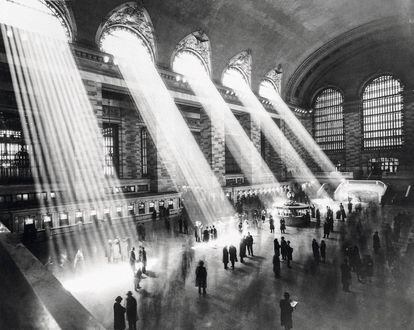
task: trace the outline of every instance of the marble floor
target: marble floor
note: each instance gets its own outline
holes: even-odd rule
[[[147,241],[138,243],[134,225],[125,225],[122,232],[130,235],[136,248],[143,243],[147,251],[148,261],[147,274],[141,282],[140,292],[134,292],[132,272],[127,261],[108,264],[103,248],[97,247],[93,235],[86,236],[79,240],[85,251],[85,268],[75,271],[69,266],[62,269],[51,267],[57,277],[70,292],[108,329],[113,329],[113,314],[112,307],[116,296],[125,297],[126,291],[133,291],[139,306],[139,328],[146,329],[280,329],[280,316],[279,301],[287,290],[293,299],[299,302],[293,314],[293,328],[298,329],[414,329],[414,288],[411,268],[405,267],[397,276],[381,260],[375,259],[374,274],[371,282],[359,283],[354,273],[350,293],[342,292],[339,266],[342,261],[342,244],[359,244],[362,254],[371,253],[371,233],[380,227],[382,216],[389,220],[396,210],[386,209],[383,213],[363,221],[367,242],[356,240],[355,228],[346,222],[335,222],[335,231],[327,240],[327,263],[318,265],[313,262],[311,243],[314,237],[320,242],[323,235],[323,228],[298,228],[288,227],[285,237],[294,249],[292,268],[288,269],[285,263],[281,263],[281,278],[275,279],[272,271],[273,239],[281,236],[277,226],[276,234],[271,234],[267,224],[261,229],[251,229],[254,239],[254,257],[249,257],[244,264],[237,262],[235,270],[225,270],[221,261],[223,246],[237,239],[236,233],[219,231],[219,240],[206,243],[195,243],[192,236],[176,233],[173,228],[167,231],[162,220],[147,223]],[[199,260],[205,260],[208,273],[207,296],[200,296],[195,286],[195,268]],[[29,248],[40,260],[46,263],[53,244],[62,244],[61,239],[33,245]]]

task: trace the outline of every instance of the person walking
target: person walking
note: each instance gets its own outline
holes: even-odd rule
[[[135,253],[135,247],[132,247],[130,254],[129,262],[132,270],[135,275],[136,256]]]
[[[126,309],[120,304],[123,298],[119,296],[115,298],[115,302],[113,306],[114,316],[114,330],[124,330],[126,327],[125,319],[125,315]]]
[[[209,242],[210,232],[208,228],[208,226],[205,230],[204,228],[203,235],[203,242],[209,243],[207,242]]]
[[[137,319],[138,321],[137,303],[136,299],[133,296],[131,291],[128,291],[126,295],[127,295],[126,302],[126,313],[128,324],[128,326],[129,330],[135,330],[137,329],[136,325]]]
[[[218,236],[217,230],[215,226],[213,224],[213,238],[216,240]]]
[[[292,316],[293,310],[294,310],[291,304],[290,296],[288,292],[284,292],[284,299],[280,299],[280,307],[281,325],[285,330],[292,329],[293,325]]]
[[[286,227],[285,219],[283,218],[281,218],[280,223],[280,231],[281,233],[285,233]]]
[[[351,283],[352,276],[351,275],[351,269],[348,263],[348,259],[344,259],[343,263],[341,265],[341,277],[343,289],[344,292],[350,292],[349,287]]]
[[[275,229],[273,217],[270,215],[269,219],[270,233],[274,233],[274,229]]]
[[[317,227],[320,227],[321,221],[321,216],[319,208],[318,210],[317,208],[315,213],[316,223]]]
[[[352,202],[350,201],[349,201],[347,206],[348,208],[348,214],[351,214],[353,206]]]
[[[138,267],[138,268],[134,276],[134,287],[135,291],[138,291],[140,288],[140,281],[142,277],[142,271],[141,267]]]
[[[324,224],[323,228],[324,230],[324,234],[323,238],[329,238],[330,230],[330,225],[327,220]]]
[[[281,247],[279,243],[277,238],[275,238],[274,241],[274,253],[279,259],[280,255],[280,247]]]
[[[227,247],[226,245],[223,249],[223,252],[222,261],[224,265],[224,269],[228,270],[229,256],[229,252],[227,248]]]
[[[292,268],[291,266],[291,262],[293,258],[293,249],[290,245],[290,241],[287,241],[286,251],[287,257],[286,255],[287,259],[287,264],[288,268]]]
[[[340,217],[342,221],[345,221],[346,217],[346,215],[344,207],[342,203],[341,202],[339,206],[340,208]]]
[[[140,248],[138,261],[141,262],[142,266],[142,273],[145,274],[146,274],[147,258],[146,252],[144,247],[142,245]]]
[[[237,251],[235,246],[231,245],[229,247],[229,253],[230,261],[232,268],[233,270],[234,268],[234,263],[238,261],[237,258]]]
[[[253,244],[254,240],[251,234],[250,233],[249,231],[246,238],[246,242],[247,250],[249,256],[253,256]]]
[[[246,256],[246,239],[247,238],[243,237],[240,242],[239,247],[239,256],[241,260],[241,263],[244,263],[243,257],[244,259]]]
[[[314,260],[317,263],[319,263],[320,259],[320,256],[319,245],[316,240],[317,239],[313,239],[312,244],[312,248]]]
[[[206,295],[207,279],[207,271],[205,267],[204,266],[204,262],[201,260],[200,260],[197,267],[195,272],[196,278],[196,287],[198,287],[198,291],[200,296],[202,292],[200,291],[203,291],[203,295]]]
[[[321,240],[320,247],[320,253],[323,264],[324,263],[326,262],[326,244],[324,240]]]
[[[373,236],[373,249],[375,254],[378,255],[379,253],[379,251],[381,246],[380,244],[380,240],[379,236],[378,231],[376,231]]]
[[[274,275],[276,278],[280,278],[280,262],[279,255],[276,255],[276,253],[273,257],[273,269]]]
[[[280,251],[281,249],[282,260],[286,260],[287,258],[287,243],[284,237],[282,235],[281,240],[281,246]]]

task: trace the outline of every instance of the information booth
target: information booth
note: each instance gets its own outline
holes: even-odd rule
[[[281,205],[275,205],[276,216],[280,219],[284,218],[286,226],[302,227],[309,226],[309,222],[310,216],[308,220],[305,213],[310,212],[310,206],[306,204],[295,202],[288,202]]]

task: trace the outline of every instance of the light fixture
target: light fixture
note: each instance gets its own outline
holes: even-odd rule
[[[110,59],[111,58],[107,55],[106,54],[103,58],[103,62],[106,63],[108,63]]]

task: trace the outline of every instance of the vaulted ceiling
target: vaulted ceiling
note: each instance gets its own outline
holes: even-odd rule
[[[160,66],[169,67],[172,53],[177,43],[185,36],[197,29],[203,29],[210,38],[212,50],[212,68],[214,80],[219,80],[228,60],[234,55],[242,50],[250,48],[253,54],[252,87],[257,88],[260,80],[269,70],[281,63],[284,71],[283,86],[287,85],[293,74],[309,56],[326,44],[342,35],[349,35],[349,31],[366,26],[370,26],[376,22],[399,22],[410,24],[414,21],[413,0],[143,0],[142,4],[147,10],[153,22],[157,46],[157,61]],[[95,36],[99,26],[111,10],[125,2],[118,0],[72,0],[71,4],[77,28],[76,41],[80,43],[95,46]]]

